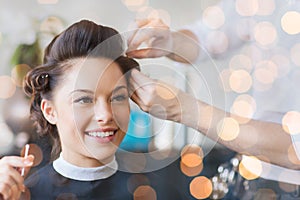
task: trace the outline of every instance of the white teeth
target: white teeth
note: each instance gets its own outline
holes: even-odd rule
[[[88,135],[96,137],[101,137],[101,138],[109,136],[114,134],[114,131],[109,131],[107,132],[88,132]]]

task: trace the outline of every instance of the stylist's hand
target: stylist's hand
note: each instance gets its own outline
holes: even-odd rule
[[[131,94],[131,99],[144,111],[149,113],[152,115],[161,119],[165,119],[175,121],[177,122],[180,121],[181,115],[181,103],[179,99],[179,94],[180,90],[167,84],[152,79],[146,76],[140,72],[136,70],[132,70],[131,74],[131,78],[130,82],[132,95]]]
[[[25,176],[26,176],[33,164],[34,157],[30,154],[27,158],[15,156],[7,156],[0,159],[0,199],[9,200],[18,200],[20,197],[21,193],[25,191],[24,179],[21,175],[21,170],[24,166],[25,168]]]
[[[170,30],[168,26],[164,24],[162,20],[158,19],[147,19],[143,20],[136,20],[137,26],[137,30],[133,31],[129,37],[127,42],[128,44],[128,48],[126,53],[129,57],[140,58],[152,58],[166,56],[172,53],[173,43],[172,35]],[[144,43],[148,44],[146,48],[138,49]]]

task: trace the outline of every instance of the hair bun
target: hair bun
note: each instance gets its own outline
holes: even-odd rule
[[[33,69],[29,72],[27,74],[24,81],[24,91],[26,94],[27,95],[31,97],[32,95],[36,95],[38,93],[47,91],[49,88],[50,80],[50,76],[49,74],[44,72],[46,67],[40,66],[34,69]]]

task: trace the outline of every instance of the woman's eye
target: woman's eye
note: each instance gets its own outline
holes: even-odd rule
[[[93,103],[93,99],[89,97],[83,97],[79,98],[74,101],[75,103],[86,104]]]
[[[118,102],[123,101],[127,99],[127,95],[116,95],[118,96],[114,96],[112,99],[112,102]]]

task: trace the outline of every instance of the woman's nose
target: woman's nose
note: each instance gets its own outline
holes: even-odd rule
[[[111,103],[107,102],[99,102],[95,104],[95,116],[96,120],[100,123],[105,123],[113,121],[113,115],[111,105]]]

